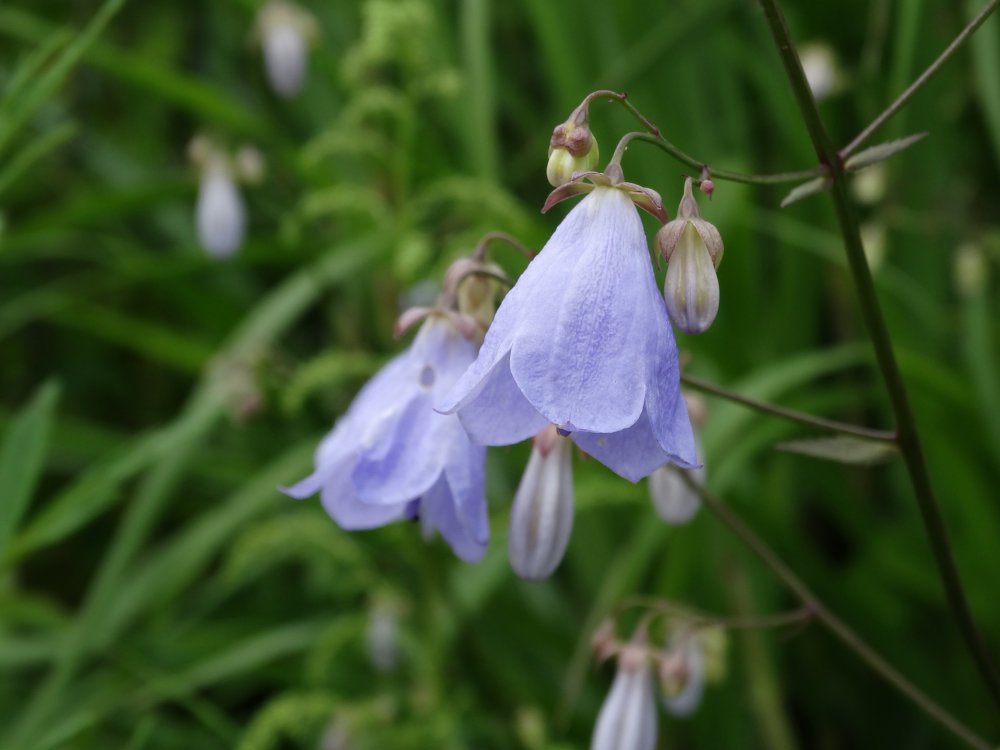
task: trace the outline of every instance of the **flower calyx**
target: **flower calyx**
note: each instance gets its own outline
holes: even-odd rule
[[[611,187],[624,191],[633,203],[665,224],[669,218],[659,193],[652,189],[625,181],[620,165],[611,163],[604,172],[592,171],[575,172],[571,180],[551,192],[542,208],[542,213],[545,213],[558,203],[570,197],[591,192],[596,187]]]

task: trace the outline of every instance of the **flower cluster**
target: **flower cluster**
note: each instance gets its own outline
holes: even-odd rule
[[[690,716],[700,705],[706,684],[719,683],[725,676],[726,633],[723,628],[693,621],[686,616],[670,618],[665,625],[664,645],[657,645],[649,632],[650,617],[646,617],[627,642],[617,640],[613,621],[605,621],[594,634],[591,647],[598,661],[617,658],[617,671],[610,690],[601,708],[592,737],[591,750],[654,750],[658,736],[657,698],[667,713],[678,718]]]

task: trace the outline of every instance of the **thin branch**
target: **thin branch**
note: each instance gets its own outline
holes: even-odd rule
[[[940,508],[932,487],[909,398],[893,350],[891,340],[879,303],[865,255],[856,214],[849,199],[843,164],[825,129],[807,82],[778,0],[759,0],[820,162],[829,165],[834,206],[863,315],[898,426],[898,442],[916,497],[924,525],[952,613],[958,623],[967,647],[994,702],[1000,707],[1000,677],[972,615],[956,565]]]
[[[768,174],[749,174],[714,168],[684,152],[665,138],[659,128],[637,109],[627,98],[627,94],[606,90],[591,92],[584,100],[586,104],[598,98],[606,98],[621,104],[647,130],[649,134],[636,134],[632,139],[645,141],[654,144],[677,160],[702,174],[702,178],[708,177],[740,183],[765,185],[798,182],[823,175],[827,172],[822,166],[807,170]]]
[[[927,82],[962,45],[987,19],[1000,5],[1000,0],[990,0],[934,61],[881,113],[848,144],[840,150],[840,156],[843,160],[852,153],[878,129],[897,113]]]
[[[993,746],[972,731],[899,672],[828,608],[773,550],[767,543],[742,522],[737,515],[684,472],[679,473],[690,488],[697,493],[706,507],[795,594],[816,620],[824,626],[888,683],[918,706],[921,710],[975,750],[993,750]]]
[[[711,394],[742,405],[759,412],[775,416],[804,425],[865,439],[895,444],[898,438],[894,432],[872,429],[832,420],[791,409],[767,402],[756,400],[697,377],[683,374],[680,379],[684,384],[697,390]]]

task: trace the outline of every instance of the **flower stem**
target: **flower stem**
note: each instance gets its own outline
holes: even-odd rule
[[[796,423],[870,440],[896,444],[897,438],[896,433],[872,429],[832,420],[791,409],[767,402],[756,400],[697,377],[683,374],[680,378],[684,384],[697,390],[717,396],[765,414],[773,415]]]
[[[992,745],[973,732],[911,682],[880,655],[843,621],[832,612],[771,548],[768,544],[743,523],[737,515],[684,472],[679,474],[691,489],[697,493],[706,507],[799,598],[807,611],[887,682],[908,698],[924,712],[975,750],[992,750]]]
[[[827,165],[832,183],[832,196],[851,271],[859,297],[861,309],[898,426],[898,443],[906,465],[945,592],[966,644],[994,701],[1000,707],[1000,678],[973,618],[956,566],[941,511],[930,482],[922,447],[907,393],[893,350],[890,337],[879,304],[861,240],[857,218],[849,199],[842,159],[833,146],[819,115],[781,9],[777,0],[759,0],[820,162]]]
[[[878,129],[897,113],[909,100],[943,65],[958,49],[985,21],[1000,4],[1000,0],[990,0],[934,61],[881,113],[848,144],[839,151],[840,158],[844,159],[852,153]]]
[[[823,175],[826,170],[822,167],[798,171],[768,174],[749,174],[714,168],[684,152],[665,138],[659,128],[636,108],[627,98],[627,94],[606,90],[601,90],[590,93],[583,102],[588,105],[593,99],[606,98],[617,102],[636,118],[648,132],[644,134],[629,134],[628,140],[641,140],[654,144],[680,162],[698,171],[702,178],[710,177],[739,183],[764,185],[797,182]],[[624,148],[624,144],[620,143],[618,148]]]

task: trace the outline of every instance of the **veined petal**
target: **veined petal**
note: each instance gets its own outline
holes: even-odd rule
[[[321,501],[326,511],[339,526],[346,530],[356,530],[376,528],[405,517],[406,503],[400,503],[393,505],[381,505],[363,502],[355,494],[350,475],[350,460],[340,465],[332,467],[324,481],[321,492]]]
[[[616,433],[604,434],[579,431],[571,433],[572,438],[582,450],[605,465],[624,478],[635,483],[674,458],[663,449],[652,428],[648,412],[645,408],[634,425]]]
[[[696,468],[700,466],[697,447],[687,407],[680,388],[680,372],[677,349],[663,299],[658,294],[655,279],[649,278],[648,289],[656,299],[656,314],[660,322],[657,326],[656,348],[650,363],[651,370],[650,387],[646,395],[646,408],[656,440],[672,462],[683,468]]]
[[[422,495],[432,486],[443,471],[447,445],[438,438],[446,417],[432,411],[429,395],[412,398],[402,409],[388,410],[379,421],[372,425],[363,440],[351,476],[356,493],[363,501],[375,504],[392,505],[406,502]]]
[[[458,557],[467,562],[478,562],[485,555],[486,543],[478,540],[468,533],[458,516],[455,499],[448,483],[443,476],[422,496],[420,513],[421,525],[425,536],[429,536],[435,531],[439,531]]]
[[[521,279],[533,282],[532,296],[520,303],[531,305],[522,314],[518,333],[511,350],[511,372],[526,397],[547,420],[563,428],[606,433],[621,431],[635,423],[642,410],[646,387],[644,355],[653,349],[656,333],[650,326],[654,321],[646,300],[636,298],[653,274],[639,213],[622,191],[611,188],[596,188],[564,220],[538,256],[559,262],[542,280],[530,265]]]
[[[467,405],[458,410],[458,418],[474,442],[483,445],[508,445],[527,439],[540,431],[549,423],[528,401],[517,385],[510,371],[509,355],[503,358],[482,380],[475,397],[467,400]]]
[[[445,439],[449,440],[451,446],[447,452],[447,459],[445,467],[445,477],[453,499],[456,516],[466,536],[485,547],[489,537],[489,523],[484,489],[485,479],[485,448],[472,442],[456,416],[442,417],[447,420],[448,426]]]

